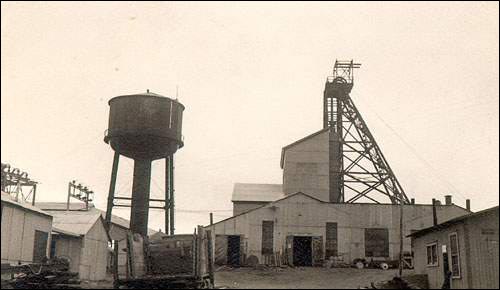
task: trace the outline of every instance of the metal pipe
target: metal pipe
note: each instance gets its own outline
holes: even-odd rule
[[[470,199],[466,199],[466,209],[469,211],[471,211],[471,203]]]
[[[113,161],[111,177],[107,203],[107,207],[105,220],[108,232],[110,229],[111,222],[113,203],[114,205],[114,197],[116,184],[117,174],[119,162],[119,158],[120,154],[116,151],[115,150]]]
[[[438,224],[436,208],[436,203],[437,205],[436,199],[433,198],[432,200],[432,204],[433,218],[433,225],[436,226]]]
[[[132,194],[131,211],[130,228],[133,233],[137,233],[146,238],[148,232],[149,200],[150,192],[151,170],[151,160],[135,159],[134,162],[134,168],[133,185]]]

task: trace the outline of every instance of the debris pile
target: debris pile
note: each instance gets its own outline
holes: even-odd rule
[[[55,259],[43,264],[36,264],[20,266],[20,270],[8,284],[15,289],[80,289],[80,281],[78,278],[78,273],[70,272],[69,269],[69,261],[62,259]]]

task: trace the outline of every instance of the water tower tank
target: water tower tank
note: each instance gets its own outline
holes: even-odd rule
[[[165,158],[167,170],[166,178],[169,182],[165,202],[166,215],[171,214],[171,230],[173,234],[173,154],[183,146],[182,133],[182,115],[185,107],[177,101],[148,91],[147,93],[114,97],[109,102],[110,109],[108,129],[105,135],[104,141],[109,144],[115,152],[110,187],[110,193],[108,197],[108,207],[106,219],[109,224],[111,216],[111,209],[114,204],[114,194],[119,156],[122,155],[134,159],[133,187],[132,187],[130,228],[132,232],[147,236],[148,215],[150,198],[151,166],[153,160]]]
[[[135,159],[141,159],[154,160],[168,156],[176,152],[178,148],[183,147],[182,134],[182,117],[184,106],[177,101],[163,96],[148,92],[143,94],[126,95],[113,98],[109,101],[110,110],[108,131],[105,138],[107,143],[110,143],[111,147],[122,155]]]

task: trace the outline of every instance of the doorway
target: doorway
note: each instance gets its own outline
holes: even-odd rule
[[[312,266],[312,260],[313,262],[312,253],[312,237],[307,237],[293,236],[293,265],[300,267],[308,267]]]
[[[240,266],[241,262],[240,258],[241,256],[240,247],[241,249],[241,237],[239,236],[227,236],[227,261],[228,265],[235,266]]]

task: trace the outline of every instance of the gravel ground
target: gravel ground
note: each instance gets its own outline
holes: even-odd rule
[[[369,286],[371,282],[390,280],[397,274],[397,270],[390,269],[386,271],[377,269],[332,268],[334,269],[318,268],[296,268],[274,269],[273,268],[258,270],[251,268],[239,268],[235,269],[227,269],[217,272],[215,276],[217,288],[250,289],[260,288],[265,289],[355,289],[365,286]]]

